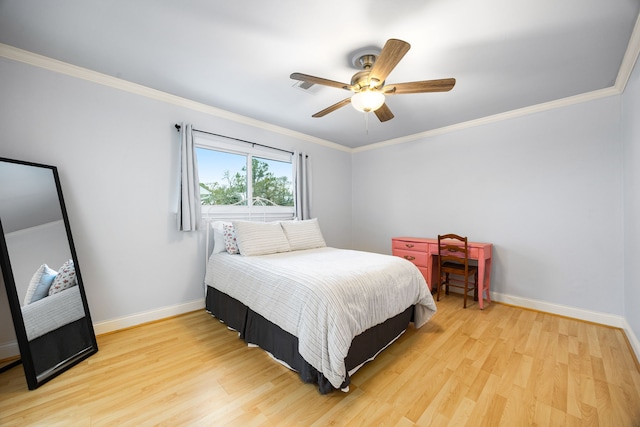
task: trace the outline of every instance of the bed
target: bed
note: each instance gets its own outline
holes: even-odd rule
[[[262,348],[283,364],[298,372],[303,381],[317,384],[321,394],[338,389],[348,391],[350,380],[355,371],[402,335],[412,321],[417,328],[426,324],[437,309],[421,273],[412,263],[401,258],[380,254],[326,247],[318,223],[314,220],[265,223],[235,221],[231,223],[214,223],[214,251],[208,259],[205,280],[206,310],[236,332],[249,344]]]

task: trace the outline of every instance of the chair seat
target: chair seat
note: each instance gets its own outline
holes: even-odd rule
[[[447,269],[459,271],[463,273],[465,268],[463,264],[461,264],[450,262],[446,262],[442,264],[442,268],[443,270]],[[478,270],[476,266],[468,266],[468,272],[470,273],[474,273]]]

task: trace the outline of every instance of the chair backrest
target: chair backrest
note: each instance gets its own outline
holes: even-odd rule
[[[444,263],[451,262],[464,265],[465,275],[468,270],[469,258],[468,241],[467,237],[463,237],[455,234],[446,234],[444,235],[438,235],[438,249],[439,263],[441,268]]]

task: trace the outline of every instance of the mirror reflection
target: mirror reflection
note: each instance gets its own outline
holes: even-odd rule
[[[34,388],[56,374],[96,351],[97,347],[87,308],[86,301],[67,223],[66,214],[55,167],[18,163],[4,159],[0,163],[0,217],[6,254],[2,262],[2,269],[23,363],[29,387]]]

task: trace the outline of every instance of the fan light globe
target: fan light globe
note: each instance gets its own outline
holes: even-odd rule
[[[366,90],[354,94],[351,98],[351,105],[357,110],[363,112],[368,112],[375,111],[383,105],[385,101],[385,97],[383,93]]]

